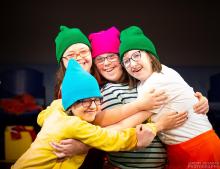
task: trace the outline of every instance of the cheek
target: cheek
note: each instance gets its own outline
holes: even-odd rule
[[[132,74],[131,68],[129,67],[130,68],[125,68],[126,72],[130,74]]]
[[[66,68],[67,68],[68,62],[67,60],[64,60],[63,63],[65,67]]]

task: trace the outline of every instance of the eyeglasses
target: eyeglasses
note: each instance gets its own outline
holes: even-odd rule
[[[81,105],[85,108],[89,108],[93,102],[97,105],[95,106],[101,105],[101,99],[100,98],[97,98],[93,99],[85,99],[77,101],[82,104]]]
[[[138,62],[140,60],[141,56],[141,51],[136,51],[138,52],[133,53],[130,58],[127,58],[122,61],[124,67],[128,68],[129,66],[130,68],[131,60],[130,62],[131,59],[136,62]]]
[[[90,50],[88,49],[82,49],[84,50],[80,50],[80,51],[76,53],[77,52],[71,52],[66,56],[62,58],[68,60],[72,58],[76,60],[78,60],[82,59],[86,57],[90,54]]]
[[[101,57],[103,56],[98,57],[95,59],[95,63],[98,65],[103,65],[106,59],[110,62],[120,61],[119,60],[119,58],[117,54],[111,54],[105,57]]]

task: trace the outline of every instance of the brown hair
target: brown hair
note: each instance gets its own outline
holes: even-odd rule
[[[64,65],[63,60],[61,59],[58,70],[57,70],[55,78],[55,82],[54,93],[54,99],[58,99],[61,98],[61,93],[60,88],[66,71],[66,69]]]
[[[152,66],[153,73],[154,72],[159,72],[157,73],[161,72],[162,68],[162,66],[158,59],[153,55],[151,53],[147,52],[149,55],[152,61],[151,60]]]

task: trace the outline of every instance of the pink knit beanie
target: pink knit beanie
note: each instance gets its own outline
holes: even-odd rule
[[[117,28],[113,26],[113,27],[110,28],[106,30],[101,31],[96,33],[92,33],[89,35],[89,39],[91,43],[92,53],[92,57],[95,58],[100,55],[102,54],[109,53],[119,53],[120,38],[119,40],[120,33]]]

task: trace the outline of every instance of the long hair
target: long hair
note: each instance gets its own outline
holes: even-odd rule
[[[61,58],[60,64],[55,76],[55,80],[54,95],[54,99],[60,99],[61,97],[61,90],[60,92],[62,82],[66,71],[66,67],[65,67],[63,62]]]

